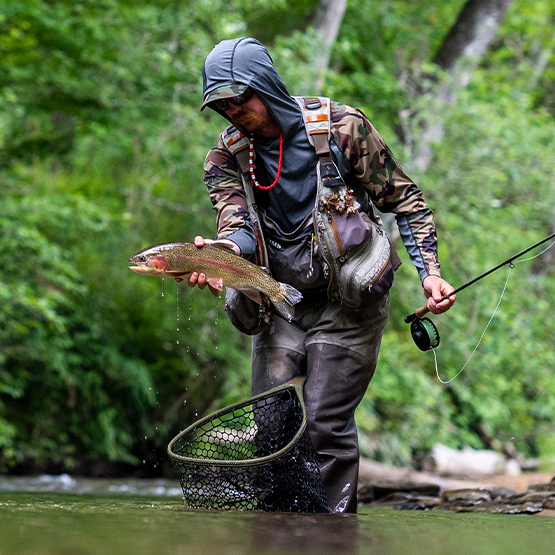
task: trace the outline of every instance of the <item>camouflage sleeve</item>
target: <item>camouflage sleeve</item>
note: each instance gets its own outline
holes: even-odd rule
[[[204,180],[210,196],[213,207],[217,213],[217,234],[216,238],[220,239],[224,238],[232,240],[240,247],[242,255],[248,255],[255,252],[255,237],[250,223],[247,203],[236,158],[224,147],[221,137],[217,144],[209,152],[204,163]]]
[[[349,161],[356,178],[366,189],[373,204],[382,212],[391,212],[395,214],[401,237],[413,264],[415,265],[422,281],[427,275],[440,275],[440,267],[437,252],[436,230],[434,225],[432,212],[425,202],[422,193],[404,172],[393,156],[383,139],[361,111],[336,103],[332,103],[331,114],[332,138]]]

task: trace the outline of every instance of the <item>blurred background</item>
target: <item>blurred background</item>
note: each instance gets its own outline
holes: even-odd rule
[[[128,271],[127,258],[137,250],[153,244],[215,234],[215,216],[203,183],[203,160],[227,122],[209,110],[200,113],[203,59],[219,40],[250,35],[266,44],[292,95],[321,94],[362,109],[388,143],[405,170],[420,187],[436,216],[443,276],[456,287],[555,231],[555,0],[357,0],[167,0],[136,2],[125,0],[4,0],[0,17],[0,469],[2,473],[64,472],[97,476],[172,476],[165,450],[169,440],[198,417],[250,395],[250,341],[230,326],[222,300],[168,280],[140,277]],[[435,443],[517,453],[527,459],[553,455],[555,450],[554,249],[514,268],[502,303],[474,358],[456,380],[446,386],[437,379],[433,353],[418,351],[402,318],[425,302],[416,272],[400,244],[404,264],[397,274],[390,317],[375,377],[357,414],[363,455],[391,465],[417,465]],[[442,338],[437,354],[440,376],[446,381],[460,370],[476,345],[501,295],[509,269],[505,268],[460,294],[454,310],[434,319]]]

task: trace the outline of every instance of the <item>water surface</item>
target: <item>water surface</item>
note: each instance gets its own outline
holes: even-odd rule
[[[11,491],[0,479],[0,555],[85,554],[192,554],[255,555],[302,554],[474,555],[504,555],[553,552],[555,537],[555,517],[512,515],[479,515],[434,511],[400,511],[362,507],[358,515],[316,515],[228,511],[189,511],[184,509],[182,500],[175,487],[164,488],[152,482],[141,491],[135,484],[125,484],[106,481],[93,493],[50,491],[36,491]]]

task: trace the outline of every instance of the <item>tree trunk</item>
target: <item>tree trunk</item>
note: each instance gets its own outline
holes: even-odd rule
[[[324,83],[325,73],[329,65],[331,49],[338,35],[339,29],[344,16],[347,4],[347,0],[320,0],[312,24],[316,32],[318,39],[314,49],[315,57],[313,64],[314,75],[312,87],[316,95],[322,92]]]
[[[499,25],[508,9],[515,0],[468,0],[459,15],[454,25],[438,50],[433,62],[448,71],[456,80],[455,85],[465,87],[469,83],[471,75],[494,38]]]
[[[514,0],[468,0],[461,11],[455,23],[436,53],[434,62],[447,72],[447,79],[445,84],[440,87],[435,99],[440,103],[448,103],[452,105],[456,102],[457,90],[465,87],[469,84],[472,74],[480,62],[489,46],[493,40],[500,23]],[[429,166],[432,156],[431,143],[440,140],[444,133],[444,124],[441,119],[435,123],[425,125],[418,139],[418,149],[413,156],[413,163],[419,170],[424,171]]]

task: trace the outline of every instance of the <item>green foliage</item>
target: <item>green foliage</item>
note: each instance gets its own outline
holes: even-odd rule
[[[128,255],[150,244],[214,234],[214,216],[202,182],[202,162],[224,124],[216,114],[198,112],[202,88],[201,66],[205,56],[220,39],[251,34],[266,43],[292,94],[309,94],[311,58],[318,44],[308,22],[319,4],[316,0],[192,1],[136,3],[120,0],[93,2],[25,0],[6,3],[0,15],[0,194],[0,237],[4,254],[0,276],[0,467],[85,469],[97,460],[146,466],[145,472],[158,472],[168,439],[200,415],[249,395],[249,339],[234,331],[225,314],[223,300],[172,282],[138,276],[127,271]],[[520,0],[509,12],[492,47],[454,107],[431,104],[429,77],[442,78],[430,62],[464,2],[363,1],[349,4],[327,75],[326,94],[365,111],[405,166],[422,123],[442,119],[447,134],[434,148],[433,164],[417,178],[436,214],[444,276],[456,287],[548,234],[553,226],[555,160],[552,0]],[[390,463],[405,464],[438,441],[454,447],[513,444],[527,455],[537,455],[555,420],[555,384],[551,373],[555,323],[550,307],[555,288],[550,253],[514,268],[504,299],[480,347],[461,375],[448,386],[438,382],[433,353],[422,353],[413,345],[403,317],[425,301],[414,270],[401,250],[405,263],[397,274],[390,317],[375,378],[357,414],[365,453]],[[508,273],[501,271],[459,295],[455,310],[435,319],[443,340],[437,352],[438,370],[444,380],[454,376],[470,356],[497,303]]]

